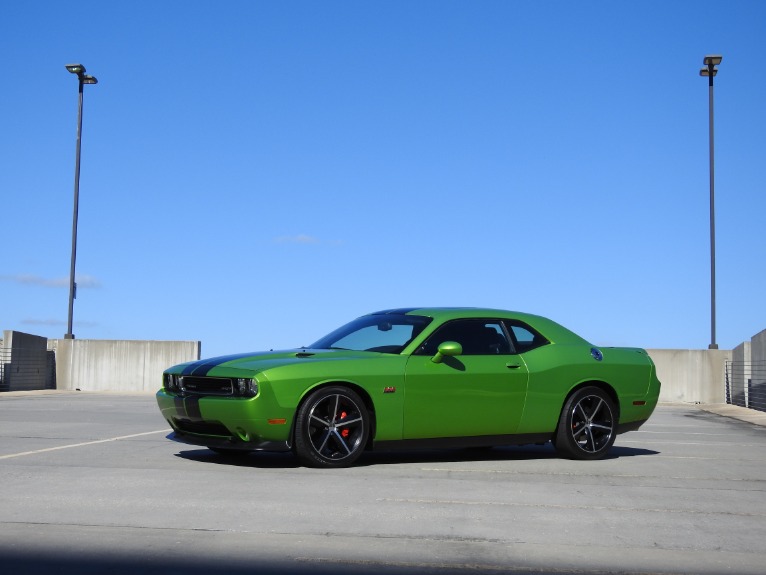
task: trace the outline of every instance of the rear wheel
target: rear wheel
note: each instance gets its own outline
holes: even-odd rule
[[[369,416],[361,397],[349,388],[334,386],[317,390],[311,394],[298,410],[295,432],[295,452],[300,461],[306,465],[326,468],[345,467],[353,464],[364,451],[369,433]]]
[[[570,396],[565,404],[561,414],[554,442],[556,449],[563,455],[572,459],[591,460],[603,458],[614,443],[616,435],[617,413],[614,403],[607,393],[599,388],[590,386],[578,390]]]

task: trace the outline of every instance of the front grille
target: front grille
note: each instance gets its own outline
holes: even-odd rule
[[[184,376],[180,378],[181,380],[181,386],[184,391],[189,394],[211,395],[230,396],[234,394],[235,387],[233,381],[229,378],[200,377],[188,376]]]
[[[196,422],[188,420],[176,418],[173,418],[173,422],[176,428],[183,432],[204,435],[210,435],[230,437],[233,435],[231,433],[226,427],[219,423],[203,422]]]

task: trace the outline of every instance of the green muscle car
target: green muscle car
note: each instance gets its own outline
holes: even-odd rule
[[[292,451],[305,466],[340,467],[352,465],[365,450],[516,445],[551,441],[561,455],[577,459],[602,459],[620,433],[637,429],[652,415],[661,389],[652,360],[642,348],[598,348],[557,323],[536,315],[489,309],[457,308],[408,308],[381,311],[360,317],[304,348],[227,356],[177,365],[164,371],[162,389],[156,394],[160,410],[172,428],[171,439],[229,454],[250,451]]]

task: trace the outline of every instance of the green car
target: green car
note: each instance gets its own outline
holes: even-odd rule
[[[250,451],[293,451],[302,464],[319,467],[351,466],[365,450],[492,446],[552,442],[559,453],[573,459],[597,459],[605,457],[619,433],[639,429],[656,407],[660,389],[653,362],[644,350],[636,348],[598,348],[551,320],[535,315],[490,309],[454,308],[410,308],[381,311],[360,317],[305,348],[228,356],[176,365],[163,373],[163,387],[157,394],[158,407],[174,431],[168,438],[228,454]]]

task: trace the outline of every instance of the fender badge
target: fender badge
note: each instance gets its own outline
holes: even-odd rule
[[[603,359],[603,355],[601,351],[599,349],[595,348],[591,348],[590,352],[593,358],[597,361],[602,361]]]
[[[390,387],[384,387],[383,393],[386,394],[390,393],[394,393],[396,392],[396,388],[392,386]]]

